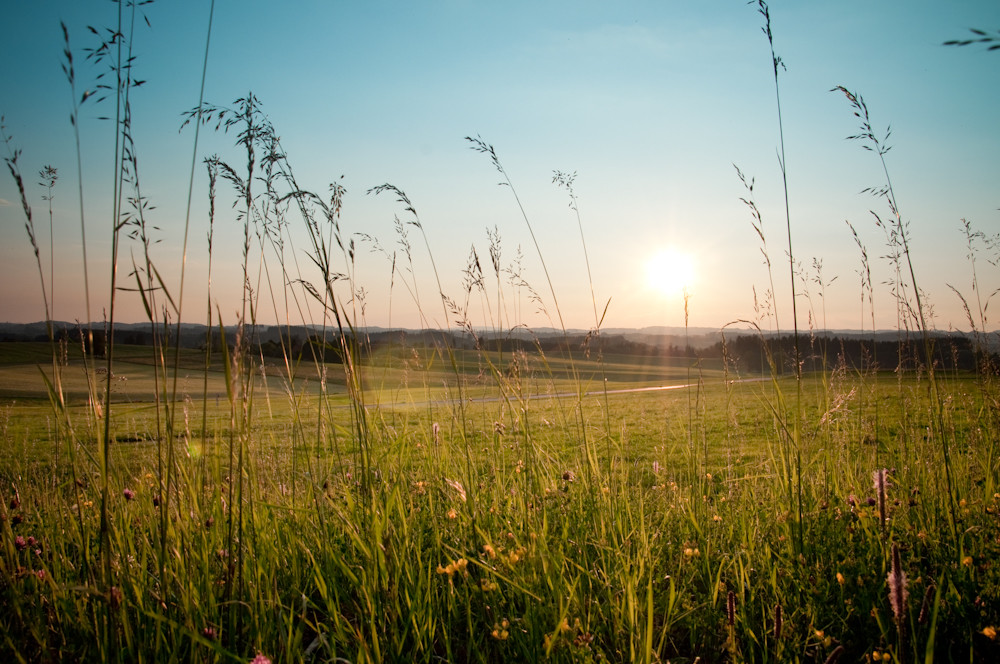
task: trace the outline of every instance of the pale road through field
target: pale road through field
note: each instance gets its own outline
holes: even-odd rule
[[[545,394],[540,393],[528,395],[525,399],[530,400],[557,398],[586,397],[590,396],[613,395],[674,390],[696,387],[698,383],[684,383],[686,384],[652,386],[632,388],[623,388],[607,390],[593,390],[581,393],[571,392],[564,392]],[[503,397],[469,397],[466,401],[470,403],[488,403],[502,401]],[[730,384],[736,384],[758,382],[770,380],[770,378],[765,377],[761,378],[748,378],[729,381]],[[403,404],[407,407],[421,407],[441,403],[440,401],[421,401]],[[452,398],[444,400],[449,403],[456,403],[457,399]],[[391,406],[394,404],[379,404],[383,406]],[[348,405],[340,405],[342,409]]]

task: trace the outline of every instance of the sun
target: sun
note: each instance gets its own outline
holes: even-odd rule
[[[647,260],[646,267],[647,282],[650,288],[657,291],[667,298],[680,297],[691,290],[695,280],[695,264],[692,256],[674,247],[667,247],[654,254]]]

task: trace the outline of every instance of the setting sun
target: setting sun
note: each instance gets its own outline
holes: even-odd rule
[[[661,250],[647,260],[646,268],[647,282],[649,287],[659,292],[666,297],[675,297],[683,295],[685,290],[690,290],[695,279],[695,265],[691,256],[673,247],[669,247]]]

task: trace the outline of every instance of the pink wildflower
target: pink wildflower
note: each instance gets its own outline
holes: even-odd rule
[[[876,470],[873,474],[873,481],[876,494],[881,528],[884,532],[886,524],[886,519],[887,515],[886,510],[887,469]]]
[[[887,578],[889,589],[889,595],[890,603],[896,622],[901,625],[905,615],[906,605],[908,598],[907,581],[907,577],[901,568],[901,559],[898,546],[894,545],[892,551],[892,555],[891,570]]]

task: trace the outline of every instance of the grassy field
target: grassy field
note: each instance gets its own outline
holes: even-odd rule
[[[96,88],[114,98],[115,172],[104,188],[110,223],[99,246],[110,249],[106,297],[97,306],[112,340],[118,297],[140,298],[154,334],[152,347],[103,344],[86,332],[88,355],[48,327],[49,343],[0,343],[0,661],[5,662],[662,662],[1000,662],[1000,387],[988,320],[975,259],[997,266],[1000,240],[963,223],[974,294],[961,297],[972,333],[967,355],[976,371],[953,371],[934,349],[933,318],[910,257],[908,228],[892,188],[885,153],[861,96],[839,86],[860,128],[855,138],[880,162],[880,180],[868,190],[885,210],[875,216],[890,277],[880,285],[858,233],[861,337],[857,361],[842,361],[798,326],[825,321],[824,284],[795,258],[778,84],[784,63],[775,52],[767,3],[756,3],[773,64],[787,248],[769,249],[751,177],[736,169],[769,278],[754,288],[754,353],[764,375],[740,373],[740,357],[659,359],[603,353],[602,306],[588,282],[594,317],[584,349],[567,341],[552,351],[521,322],[522,306],[567,334],[545,257],[534,243],[546,290],[524,281],[519,262],[502,265],[499,230],[488,232],[490,262],[471,254],[458,293],[445,293],[421,220],[405,192],[387,183],[368,191],[397,201],[391,282],[411,296],[425,325],[412,345],[380,346],[361,338],[366,288],[355,279],[355,241],[374,239],[341,229],[342,183],[312,194],[297,182],[277,132],[252,92],[225,107],[204,102],[184,114],[189,125],[231,132],[236,152],[205,159],[209,189],[205,284],[206,313],[184,309],[184,277],[172,286],[146,196],[140,186],[128,93],[143,82],[132,77],[131,32],[121,12],[97,49],[74,51],[65,25],[62,69],[69,83],[77,161],[82,164],[79,115],[93,91],[75,77],[74,52],[110,75]],[[43,251],[13,139],[0,127],[37,266],[46,321],[54,318],[53,168],[42,169],[52,241]],[[341,363],[321,364],[292,350],[292,337],[253,343],[262,291],[300,316],[290,326],[323,331],[321,348]],[[242,264],[211,273],[216,204],[229,208],[242,233]],[[511,211],[535,239],[531,219],[494,148],[478,136],[467,140],[511,194]],[[196,317],[223,340],[211,354],[165,343]],[[876,292],[908,349],[875,358]],[[218,303],[212,280],[236,280],[243,300]],[[573,176],[556,171],[552,180],[565,190],[583,236]],[[779,304],[774,279],[788,267],[791,298]],[[86,228],[82,174],[78,175],[81,231]],[[438,290],[420,297],[417,286],[432,277]],[[530,350],[499,352],[503,342],[516,340]],[[85,242],[82,274],[65,277],[89,282]],[[429,270],[417,278],[413,247]],[[139,3],[125,3],[134,26]]]
[[[241,661],[262,653],[276,661],[820,661],[988,661],[1000,655],[992,632],[1000,623],[1000,526],[995,393],[975,375],[940,376],[953,491],[946,489],[927,376],[839,372],[802,379],[802,500],[783,428],[792,416],[775,408],[794,389],[795,378],[751,383],[693,368],[693,387],[669,391],[582,395],[589,382],[559,377],[557,361],[525,354],[518,361],[539,368],[494,376],[491,390],[467,356],[460,381],[431,361],[408,367],[391,353],[360,370],[376,387],[354,395],[355,408],[338,394],[320,399],[302,382],[251,371],[251,410],[212,373],[209,390],[223,393],[220,403],[191,394],[179,403],[172,440],[157,437],[159,409],[146,399],[152,374],[141,349],[125,349],[113,374],[130,376],[111,423],[106,552],[102,546],[99,420],[87,403],[69,406],[60,425],[26,346],[1,348],[3,446],[2,646],[9,657],[26,661],[101,659],[203,661]],[[668,379],[682,385],[688,370],[620,357],[608,364],[614,390]],[[892,599],[894,552],[903,586],[897,616]],[[105,564],[113,584],[100,587]]]

